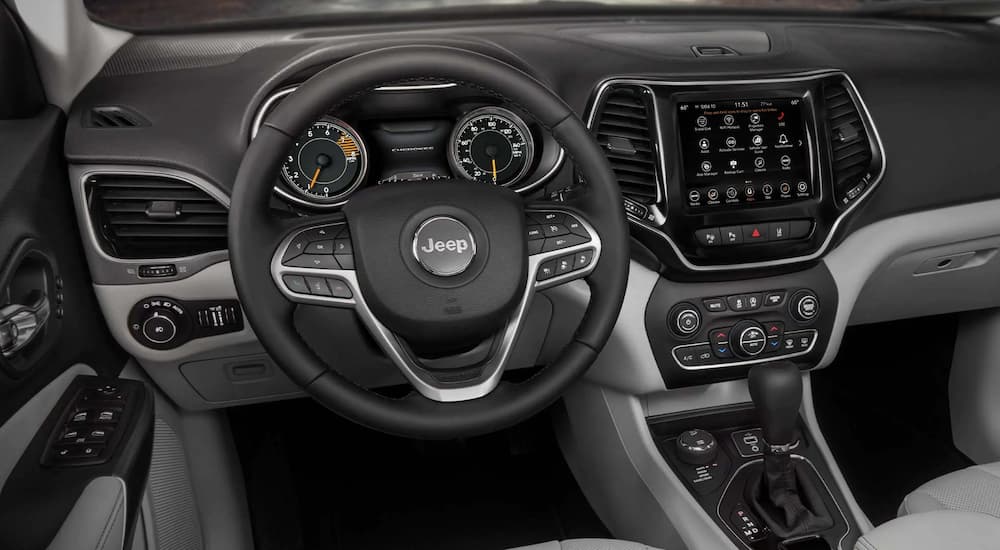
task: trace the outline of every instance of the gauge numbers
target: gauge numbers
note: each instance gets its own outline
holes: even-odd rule
[[[452,133],[449,160],[456,175],[475,181],[500,185],[513,185],[519,183],[529,171],[533,160],[534,146],[530,132],[522,119],[508,110],[495,107],[485,107],[468,112],[458,123]]]
[[[296,195],[308,202],[323,204],[334,203],[347,196],[362,183],[367,169],[367,157],[364,145],[356,131],[344,122],[336,119],[325,118],[310,126],[298,139],[282,164],[282,177]]]

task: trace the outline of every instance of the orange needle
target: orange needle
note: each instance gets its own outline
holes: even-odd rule
[[[496,159],[492,159],[491,161],[492,165],[492,174],[494,183],[497,183],[497,172]]]
[[[317,167],[315,172],[310,182],[309,186],[309,190],[312,190],[318,178],[322,168],[321,167]]]

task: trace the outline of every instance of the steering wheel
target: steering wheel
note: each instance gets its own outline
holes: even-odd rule
[[[628,234],[619,188],[604,153],[583,123],[561,99],[541,83],[516,68],[484,55],[447,46],[390,47],[350,57],[316,74],[285,99],[268,115],[243,157],[231,199],[228,235],[231,267],[248,322],[273,360],[297,383],[324,406],[356,422],[389,433],[427,439],[461,437],[494,431],[525,419],[549,405],[590,366],[609,337],[623,303],[628,271]],[[385,184],[355,192],[340,214],[279,220],[269,208],[274,176],[295,139],[315,120],[378,87],[421,79],[462,83],[525,110],[558,141],[583,178],[586,189],[570,202],[527,202],[507,188],[462,180]],[[380,347],[417,391],[402,398],[390,398],[357,385],[324,363],[294,328],[293,315],[299,303],[353,309]],[[514,383],[501,380],[535,292],[584,277],[590,287],[590,301],[576,334],[556,359],[525,381]],[[316,241],[332,241],[337,254],[301,257],[302,248]]]

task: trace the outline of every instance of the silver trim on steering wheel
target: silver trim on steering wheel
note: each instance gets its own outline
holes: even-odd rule
[[[271,265],[272,278],[279,289],[291,302],[355,309],[362,321],[384,352],[420,394],[429,399],[441,402],[454,402],[471,400],[486,396],[497,387],[509,360],[535,292],[587,276],[593,271],[601,256],[601,240],[593,226],[579,214],[554,208],[527,210],[526,214],[537,212],[552,212],[569,216],[579,220],[590,237],[590,241],[528,256],[527,283],[520,299],[507,324],[501,332],[491,354],[482,364],[482,373],[474,383],[465,386],[455,385],[444,386],[433,383],[429,376],[421,374],[425,370],[408,351],[408,347],[394,333],[378,320],[367,304],[353,269],[325,269],[284,266],[282,260],[293,240],[303,232],[326,227],[342,227],[346,222],[318,224],[297,229],[284,238],[272,258]],[[284,282],[285,275],[294,275],[337,279],[345,283],[351,294],[350,299],[308,294],[291,290]],[[537,279],[539,269],[544,263],[589,250],[593,250],[593,257],[585,267],[556,275],[543,281]]]

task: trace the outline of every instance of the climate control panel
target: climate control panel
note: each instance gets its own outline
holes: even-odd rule
[[[821,358],[832,330],[837,298],[836,288],[826,268],[820,265],[801,272],[756,280],[709,283],[681,283],[662,280],[655,288],[646,311],[646,329],[657,361],[668,387],[682,386],[743,377],[752,365],[775,360],[792,360],[807,369],[816,366]]]

